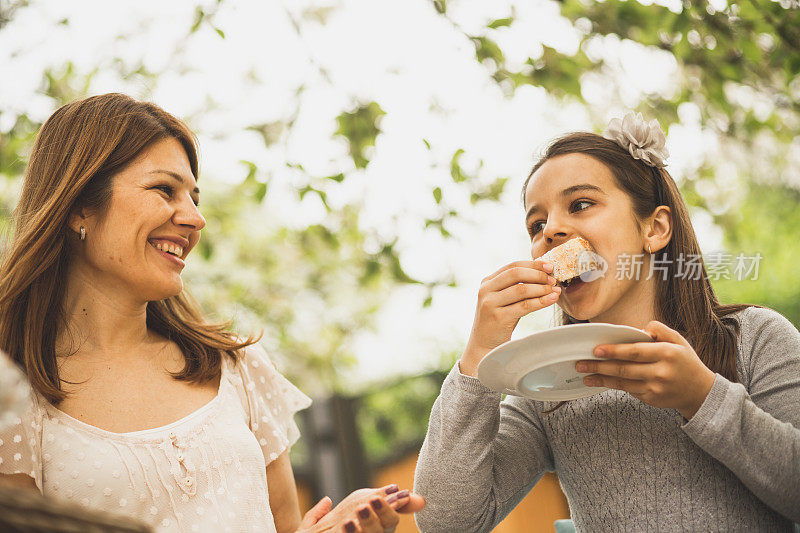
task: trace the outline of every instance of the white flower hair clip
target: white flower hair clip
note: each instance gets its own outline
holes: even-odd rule
[[[648,123],[644,120],[641,113],[634,115],[631,111],[621,120],[617,118],[612,119],[604,132],[603,137],[614,141],[629,152],[636,159],[641,160],[650,166],[658,168],[664,167],[669,154],[665,146],[666,140],[657,120],[653,119]]]

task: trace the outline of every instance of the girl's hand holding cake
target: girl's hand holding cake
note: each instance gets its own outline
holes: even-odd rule
[[[654,340],[654,342],[624,344],[600,345],[595,348],[594,356],[610,359],[606,361],[589,360],[576,363],[576,371],[594,373],[583,379],[587,385],[607,387],[625,391],[644,402],[655,407],[676,409],[688,420],[696,413],[710,391],[715,379],[715,373],[705,366],[689,343],[681,334],[658,321],[650,321],[644,329]]]
[[[553,304],[558,300],[561,290],[556,284],[556,280],[549,274],[553,272],[553,265],[539,260],[534,261],[519,261],[508,264],[489,276],[483,279],[478,294],[477,308],[469,341],[460,361],[460,370],[464,375],[476,376],[478,363],[491,350],[509,340],[520,318],[528,314]]]

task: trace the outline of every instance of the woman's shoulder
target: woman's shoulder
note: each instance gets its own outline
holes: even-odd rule
[[[225,358],[232,366],[238,374],[246,375],[258,369],[262,370],[272,370],[277,372],[277,367],[265,349],[260,343],[256,341],[239,349],[234,359]],[[239,339],[239,342],[244,343],[248,339]]]
[[[264,348],[258,341],[239,350],[236,361],[229,363],[233,366],[231,374],[234,378],[235,384],[247,394],[260,393],[271,399],[273,394],[277,392],[279,395],[286,394],[290,396],[300,396],[304,399],[299,403],[305,403],[306,397],[279,371],[277,366]]]

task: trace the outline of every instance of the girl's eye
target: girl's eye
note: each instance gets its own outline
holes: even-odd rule
[[[541,228],[540,224],[544,224],[543,223],[542,221],[536,221],[531,224],[528,228],[528,232],[531,237],[532,237],[541,230]]]
[[[543,227],[544,221],[535,221],[529,225],[528,230],[529,235],[532,237],[538,233]],[[586,207],[575,209],[576,206],[583,204],[587,204],[587,207],[593,205],[593,202],[586,200],[577,200],[570,205],[570,211],[573,212],[578,211],[582,211],[586,209]]]
[[[571,208],[577,205],[584,204],[593,205],[593,203],[589,201],[585,200],[577,200],[571,204]],[[581,211],[584,209],[579,209],[577,210]]]

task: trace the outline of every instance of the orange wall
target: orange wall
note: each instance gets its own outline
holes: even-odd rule
[[[536,533],[543,532],[552,533],[554,529],[553,523],[559,519],[570,517],[567,501],[560,488],[556,474],[547,473],[509,516],[493,530],[498,533]],[[409,456],[377,472],[373,477],[373,486],[377,487],[396,483],[402,488],[413,488],[413,478],[417,458],[415,454]],[[412,516],[402,515],[396,533],[411,533],[419,531],[415,524]],[[303,514],[311,507],[310,491],[302,486],[298,486],[298,493]]]

